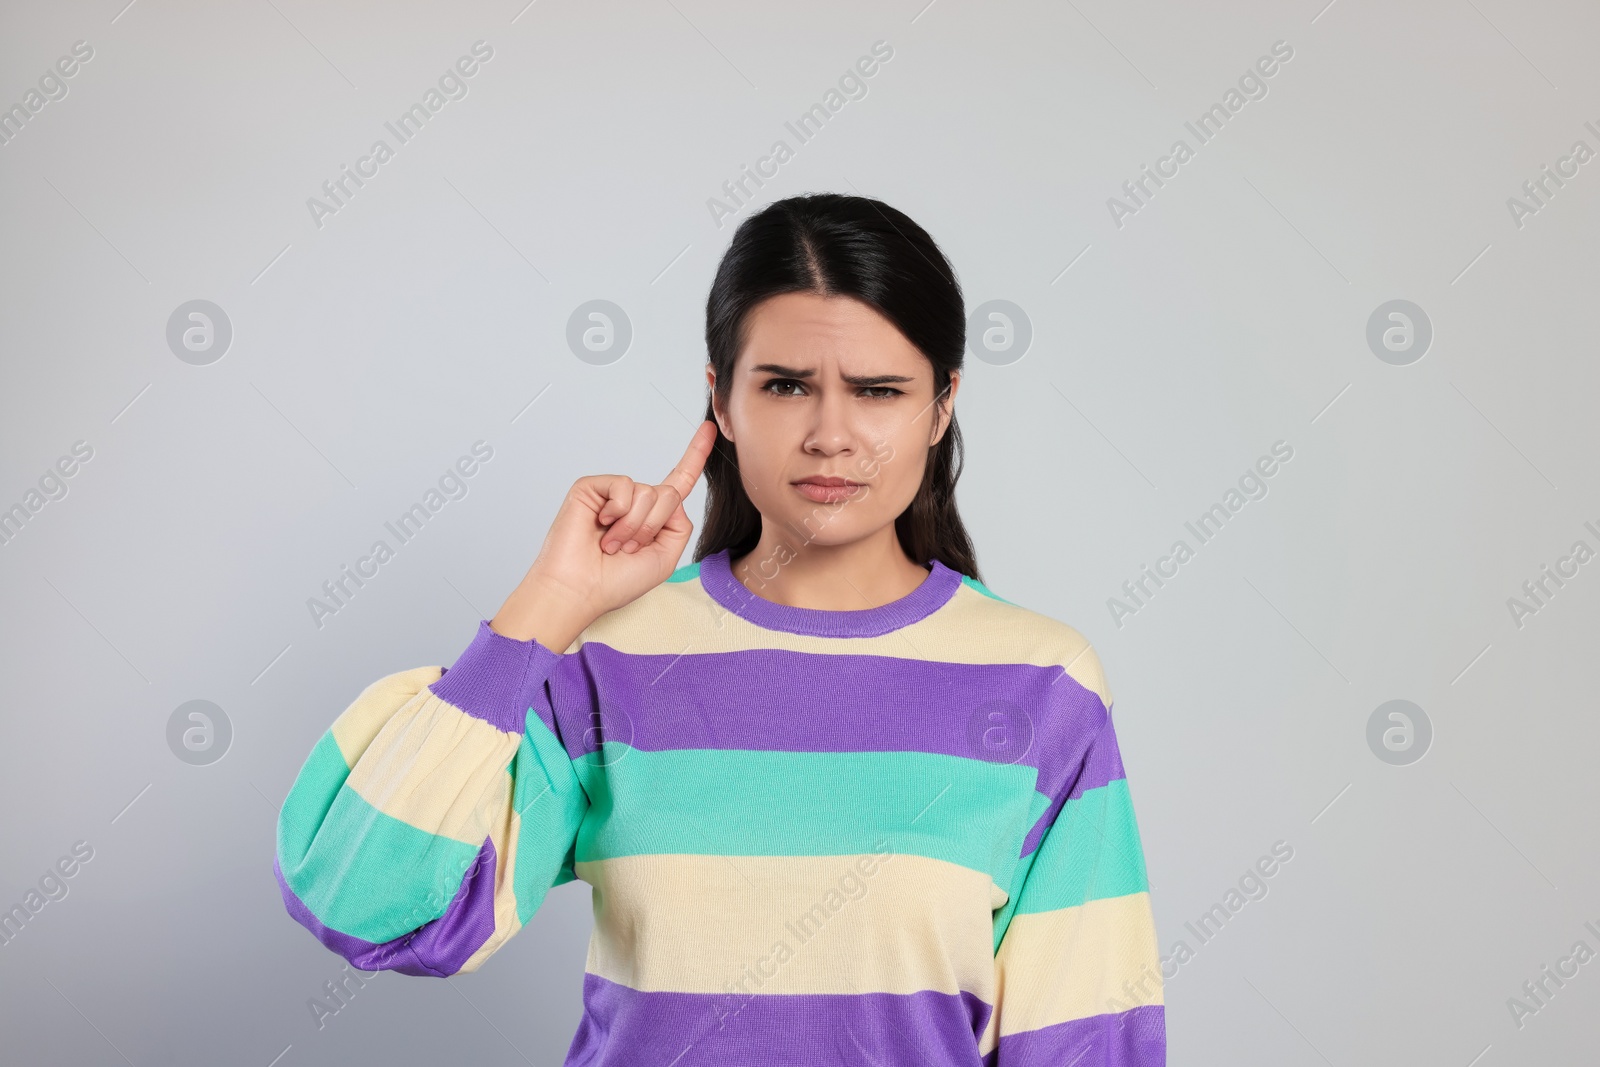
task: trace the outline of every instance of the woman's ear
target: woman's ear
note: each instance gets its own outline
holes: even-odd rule
[[[716,375],[714,365],[708,361],[706,368],[706,377],[714,420],[723,436],[732,442],[734,436],[729,432],[730,428],[728,416],[722,401],[716,390]]]
[[[960,382],[961,371],[953,369],[950,373],[950,382],[944,396],[935,407],[937,413],[935,428],[930,447],[937,445],[944,435],[953,417],[953,405]]]

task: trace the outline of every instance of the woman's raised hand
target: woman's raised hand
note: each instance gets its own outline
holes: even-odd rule
[[[700,423],[680,461],[659,485],[644,484],[622,475],[596,475],[579,478],[569,490],[528,573],[491,622],[492,630],[519,640],[535,639],[553,651],[563,652],[582,629],[599,616],[624,605],[663,582],[677,566],[694,527],[682,506],[698,479],[717,437],[716,424],[708,420]]]

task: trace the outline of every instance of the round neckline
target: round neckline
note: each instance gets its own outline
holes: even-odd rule
[[[876,607],[851,610],[817,609],[784,605],[763,598],[743,585],[732,573],[728,547],[701,559],[699,574],[701,586],[712,599],[732,613],[763,628],[797,634],[830,637],[864,637],[884,635],[925,618],[949,601],[962,583],[962,576],[936,559],[930,561],[930,571],[919,586],[901,598]]]

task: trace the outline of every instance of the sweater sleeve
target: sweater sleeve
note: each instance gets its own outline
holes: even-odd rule
[[[1066,761],[1044,767],[1035,804],[1043,809],[1025,841],[1007,903],[995,916],[997,995],[994,1020],[998,1041],[993,1067],[1040,1067],[1047,1064],[1112,1065],[1116,1067],[1164,1067],[1167,1058],[1160,960],[1141,842],[1110,712],[1110,698],[1093,651],[1085,649],[1085,668],[1073,672],[1096,686],[1089,689],[1065,676],[1055,686],[1067,688],[1048,714],[1071,722],[1072,735],[1047,748],[1066,754]]]
[[[562,724],[582,723],[587,716],[581,654],[558,654],[535,641],[519,641],[497,634],[483,619],[472,641],[450,668],[420,667],[382,677],[365,688],[315,744],[283,804],[278,823],[274,866],[286,908],[323,943],[359,968],[441,977],[475,969],[530,919],[551,887],[573,880],[574,841],[589,804],[564,740]]]

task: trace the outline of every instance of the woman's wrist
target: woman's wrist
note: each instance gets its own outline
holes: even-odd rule
[[[558,653],[564,652],[572,642],[594,619],[593,611],[564,591],[540,580],[537,576],[529,575],[516,588],[489,622],[492,631],[515,640],[535,640],[546,648]]]

